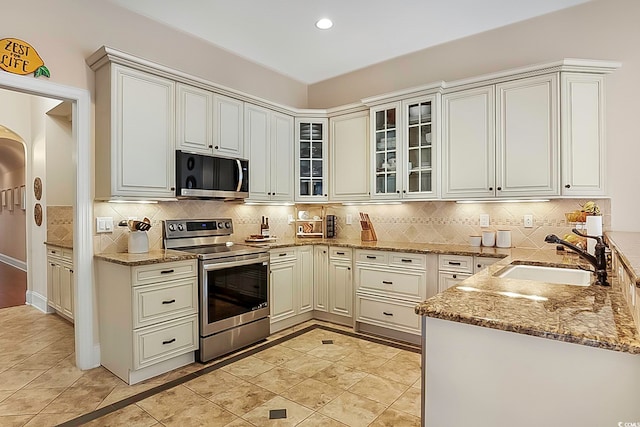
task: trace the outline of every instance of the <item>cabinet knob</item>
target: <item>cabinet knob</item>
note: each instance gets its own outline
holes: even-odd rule
[[[207,146],[210,148],[213,148],[213,146],[211,145]]]
[[[566,184],[565,187],[566,188],[568,189],[572,187],[571,186],[570,184]]]
[[[216,145],[214,148],[217,150],[219,149],[219,146]]]
[[[400,194],[400,190],[397,190],[397,193]]]
[[[455,274],[453,274],[453,278],[456,279],[457,277],[457,275]]]
[[[171,187],[170,189],[171,191],[175,191],[175,187]]]
[[[489,191],[493,191],[493,187],[489,187]]]
[[[324,197],[327,197],[329,195],[325,194],[324,193]]]
[[[406,190],[403,190],[403,193],[406,193]]]
[[[347,267],[347,270],[351,270],[351,267]]]
[[[501,187],[497,187],[497,190],[500,191],[503,189]]]

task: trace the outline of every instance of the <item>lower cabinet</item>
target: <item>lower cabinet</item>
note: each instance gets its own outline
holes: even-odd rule
[[[195,352],[199,347],[197,260],[171,262],[138,266],[130,266],[99,260],[97,267],[101,364],[130,385],[194,362]]]
[[[62,248],[50,246],[47,251],[47,298],[49,307],[53,308],[57,313],[72,321],[74,317],[74,282],[73,259],[73,253],[71,249]]]
[[[314,264],[313,269],[314,281],[314,311],[323,312],[328,312],[329,307],[328,300],[328,280],[329,269],[328,265],[329,261],[329,247],[324,245],[314,246]]]
[[[353,292],[352,269],[352,249],[348,248],[330,248],[329,253],[328,293],[329,305],[329,313],[349,318],[353,318]]]
[[[439,255],[438,292],[442,292],[454,286],[490,265],[501,259],[501,258],[473,256],[449,255]]]

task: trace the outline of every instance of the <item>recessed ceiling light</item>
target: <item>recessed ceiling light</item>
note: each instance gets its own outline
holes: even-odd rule
[[[319,20],[315,24],[318,29],[322,29],[323,30],[331,28],[333,26],[333,22],[329,19],[327,18],[323,18]]]

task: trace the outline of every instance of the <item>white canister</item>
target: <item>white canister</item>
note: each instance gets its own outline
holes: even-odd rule
[[[469,236],[469,242],[470,246],[477,247],[481,246],[482,238],[483,237],[479,236],[471,235],[473,236]]]
[[[498,230],[496,234],[496,246],[500,248],[510,248],[511,246],[511,231],[509,230]]]
[[[149,250],[149,243],[148,236],[146,231],[130,231],[128,239],[128,253],[147,253]]]
[[[491,247],[495,246],[495,241],[496,235],[494,231],[483,231],[482,234],[482,246]]]
[[[592,236],[603,236],[603,227],[602,216],[598,215],[587,215],[586,218],[586,234]],[[595,252],[595,247],[596,241],[593,239],[587,239],[587,252],[593,255]]]

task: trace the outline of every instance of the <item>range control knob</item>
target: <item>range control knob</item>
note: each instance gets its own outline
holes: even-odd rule
[[[168,228],[170,232],[171,230],[172,232],[175,231],[175,225],[173,224],[169,224]]]
[[[222,222],[218,222],[217,224],[217,228],[219,229],[223,229],[224,227],[224,223]]]
[[[232,222],[228,221],[226,222],[225,223],[225,228],[230,229],[231,227],[231,223]]]
[[[177,227],[179,231],[183,231],[184,229],[184,228],[183,224],[179,223],[177,226]]]

